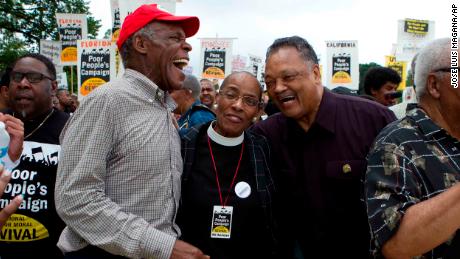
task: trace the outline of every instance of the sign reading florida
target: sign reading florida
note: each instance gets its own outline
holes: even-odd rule
[[[61,65],[75,65],[77,61],[77,40],[85,39],[87,36],[87,27],[86,14],[78,14],[56,13],[56,17],[58,26],[58,31],[60,35],[60,39],[62,43],[61,60]]]
[[[85,96],[99,86],[111,80],[115,75],[115,52],[111,40],[82,40],[78,42],[78,62],[77,66],[79,87],[80,85],[79,96]]]

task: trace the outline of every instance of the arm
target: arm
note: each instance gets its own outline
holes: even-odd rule
[[[162,232],[154,227],[145,219],[135,214],[125,211],[106,194],[107,165],[112,157],[113,149],[119,142],[115,128],[122,127],[121,115],[114,107],[119,107],[111,96],[101,96],[93,95],[88,97],[79,109],[72,117],[61,137],[62,148],[57,176],[55,196],[57,211],[72,232],[76,234],[92,245],[97,246],[111,253],[133,258],[192,258],[205,258],[200,250],[184,242],[178,242],[175,237]],[[131,172],[126,172],[128,177]]]
[[[152,226],[142,217],[125,211],[106,194],[107,165],[111,156],[112,148],[117,142],[114,136],[116,127],[121,127],[119,119],[116,115],[118,108],[114,99],[106,95],[88,95],[82,105],[71,118],[61,136],[62,147],[57,175],[55,193],[56,208],[59,215],[72,231],[92,245],[97,246],[111,253],[133,258],[169,258],[176,240],[174,237],[160,231]]]
[[[22,153],[23,146],[23,142],[24,130],[22,121],[10,115],[7,115],[0,113],[0,121],[3,121],[5,123],[6,129],[10,136],[10,141],[8,151],[8,156],[5,156],[3,159],[6,168],[13,168],[16,166],[15,161],[18,161]],[[23,201],[23,197],[20,195],[18,195],[4,208],[0,212],[0,230],[10,216],[14,213]],[[11,177],[11,173],[3,168],[0,164],[0,170],[1,174],[0,179],[0,197],[2,196],[5,189]]]
[[[433,249],[449,239],[460,227],[460,184],[457,184],[446,191],[434,197],[419,203],[408,208],[404,216],[396,233],[384,245],[382,249],[383,255],[387,258],[409,258],[423,254]]]
[[[405,152],[410,152],[410,148],[402,148],[395,144],[387,144],[377,143],[375,149],[370,152],[368,159],[368,167],[365,184],[365,191],[368,213],[368,219],[371,227],[373,242],[376,246],[375,253],[381,253],[387,258],[409,258],[423,254],[437,247],[450,238],[460,226],[460,185],[455,185],[446,191],[434,197],[422,201],[426,195],[425,187],[426,183],[421,181],[422,176],[425,182],[432,178],[423,175],[437,172],[428,172],[423,168],[415,165]],[[387,142],[397,142],[392,139]],[[438,180],[443,181],[440,175]]]

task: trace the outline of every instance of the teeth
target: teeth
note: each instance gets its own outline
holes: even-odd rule
[[[284,102],[290,101],[295,99],[295,97],[293,96],[287,96],[280,99],[283,103]]]
[[[178,59],[173,61],[174,65],[181,69],[185,68],[184,67],[188,65],[188,60],[186,59]]]

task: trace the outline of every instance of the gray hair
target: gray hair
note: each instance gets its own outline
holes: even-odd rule
[[[123,44],[120,50],[119,50],[121,58],[122,58],[122,62],[125,68],[129,65],[128,60],[129,62],[129,57],[132,50],[132,44],[135,37],[140,35],[151,39],[154,37],[155,33],[154,29],[150,26],[153,22],[149,23],[138,31],[131,35]]]
[[[199,82],[197,78],[194,76],[190,74],[186,74],[186,76],[183,85],[183,89],[188,89],[192,91],[192,97],[196,100],[198,100],[201,92],[201,87]]]
[[[444,56],[450,53],[450,38],[441,38],[433,41],[429,43],[421,49],[417,58],[415,69],[415,79],[414,79],[417,90],[416,92],[417,98],[420,102],[420,98],[426,93],[426,87],[428,74],[433,71],[442,67],[445,63],[446,58]]]

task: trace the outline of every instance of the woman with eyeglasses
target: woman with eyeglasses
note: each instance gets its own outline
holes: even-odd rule
[[[193,128],[182,137],[182,154],[184,161],[181,202],[177,221],[181,229],[183,240],[196,246],[212,258],[276,258],[276,243],[274,221],[272,214],[274,187],[269,166],[270,152],[265,137],[252,134],[246,130],[251,124],[254,117],[258,115],[261,108],[262,89],[258,81],[252,74],[245,72],[235,72],[228,76],[223,82],[219,93],[216,98],[217,105],[215,121]]]

